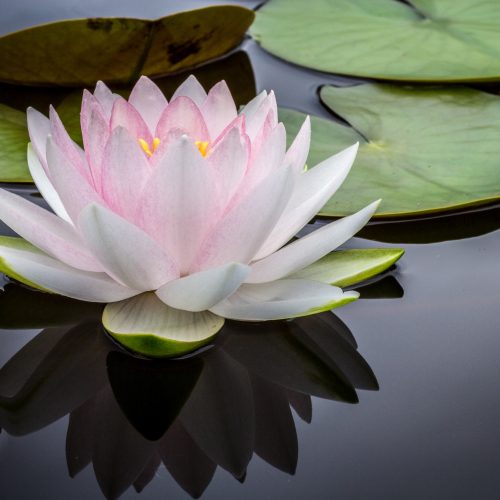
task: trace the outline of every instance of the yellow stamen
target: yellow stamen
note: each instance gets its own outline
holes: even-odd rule
[[[140,138],[138,140],[139,143],[144,152],[150,157],[151,157],[156,150],[160,143],[160,139],[156,137],[153,140],[152,148],[152,152],[149,145],[144,139]]]
[[[195,144],[198,148],[200,152],[203,157],[207,157],[206,156],[208,152],[209,141],[195,141]]]

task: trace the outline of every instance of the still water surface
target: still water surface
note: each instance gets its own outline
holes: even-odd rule
[[[328,329],[303,321],[301,333],[287,331],[296,340],[273,351],[273,336],[263,332],[229,332],[216,346],[201,357],[203,367],[197,365],[188,373],[202,373],[196,383],[184,372],[144,371],[141,364],[131,366],[102,335],[97,335],[95,326],[78,327],[67,336],[68,326],[48,334],[49,340],[40,346],[7,377],[9,389],[18,391],[31,372],[42,366],[26,393],[35,394],[25,410],[11,409],[0,414],[0,497],[7,499],[101,499],[102,489],[111,488],[113,474],[134,476],[134,459],[150,465],[136,486],[145,488],[140,494],[129,487],[121,498],[190,498],[179,485],[208,485],[202,498],[213,499],[332,499],[497,499],[500,491],[500,397],[500,231],[499,208],[492,207],[471,213],[403,223],[373,224],[348,245],[352,247],[403,245],[407,253],[388,277],[371,286],[366,298],[334,312],[340,320],[327,318]],[[327,83],[345,84],[350,81],[294,67],[265,54],[250,40],[243,47],[252,64],[258,90],[274,88],[280,105],[327,117],[316,96],[318,86]],[[240,453],[227,460],[228,441],[247,454],[250,429],[259,429],[256,450],[244,476],[237,480],[220,466],[216,469],[193,452],[189,465],[179,450],[192,449],[185,429],[200,430],[211,403],[225,393],[232,405],[221,404],[212,414],[233,425],[228,439],[223,426],[203,443],[235,472],[243,460]],[[29,329],[28,313],[41,309],[31,297],[16,308],[4,298],[16,295],[8,285],[0,303],[3,320],[11,317],[26,329],[1,331],[0,365],[4,364],[40,331]],[[158,380],[181,380],[181,387],[195,388],[197,400],[190,399],[182,412],[183,429],[168,430],[168,436],[157,440],[168,420],[168,411],[184,397],[159,384]],[[9,19],[20,24],[43,20],[58,8],[35,11],[34,20],[19,8],[1,21],[1,30],[7,32]],[[127,373],[133,373],[142,391],[127,392]],[[75,317],[89,319],[98,315],[99,310],[76,310]],[[110,14],[111,12],[67,10],[68,16]],[[177,478],[177,483],[163,465],[155,471],[159,453]],[[85,462],[93,445],[94,462],[70,478]],[[249,386],[260,410],[247,408]],[[298,356],[297,341],[316,357]],[[319,394],[324,397],[312,397],[312,422],[306,394]],[[54,374],[53,369],[65,360],[69,368]],[[58,363],[42,365],[43,356],[53,356]],[[144,440],[131,426],[130,421],[151,439]],[[277,468],[292,470],[298,457],[294,476]],[[288,402],[295,408],[291,425]],[[0,390],[7,383],[0,377]],[[70,313],[66,324],[74,322]]]

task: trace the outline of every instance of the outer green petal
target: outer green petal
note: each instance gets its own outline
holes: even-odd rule
[[[113,338],[126,347],[137,353],[151,357],[168,357],[181,355],[194,350],[208,343],[213,336],[221,329],[224,323],[224,319],[207,311],[199,312],[190,312],[172,308],[164,304],[152,293],[145,293],[129,299],[109,304],[105,307],[102,318],[103,325]]]

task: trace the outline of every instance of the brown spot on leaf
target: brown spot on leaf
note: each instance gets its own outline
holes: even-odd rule
[[[109,19],[99,18],[90,18],[88,19],[87,20],[87,27],[92,30],[101,30],[106,32],[110,32],[113,26],[113,20]]]
[[[210,39],[214,33],[214,30],[212,30],[206,34],[198,39],[194,40],[190,40],[180,43],[171,43],[166,45],[166,50],[168,59],[171,64],[176,64],[184,60],[190,56],[200,52],[202,43]]]

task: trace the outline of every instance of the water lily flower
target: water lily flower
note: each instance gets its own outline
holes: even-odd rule
[[[103,316],[103,325],[117,339],[134,350],[151,355],[164,355],[194,348],[221,329],[225,318],[248,321],[271,320],[308,315],[335,307],[356,299],[358,294],[322,282],[294,276],[353,236],[370,218],[379,203],[375,202],[357,213],[331,223],[293,242],[289,241],[313,217],[343,182],[354,160],[358,145],[354,145],[310,169],[304,169],[310,143],[310,122],[307,118],[287,151],[284,124],[279,123],[274,93],[262,92],[238,112],[226,83],[220,81],[207,93],[193,75],[178,88],[169,102],[151,79],[141,77],[127,100],[113,93],[100,81],[93,94],[84,90],[81,112],[83,150],[71,139],[53,107],[49,119],[34,109],[28,109],[29,144],[28,159],[31,176],[54,214],[6,190],[0,190],[0,219],[24,239],[3,241],[0,247],[1,270],[10,276],[42,290],[86,301],[107,303]]]

